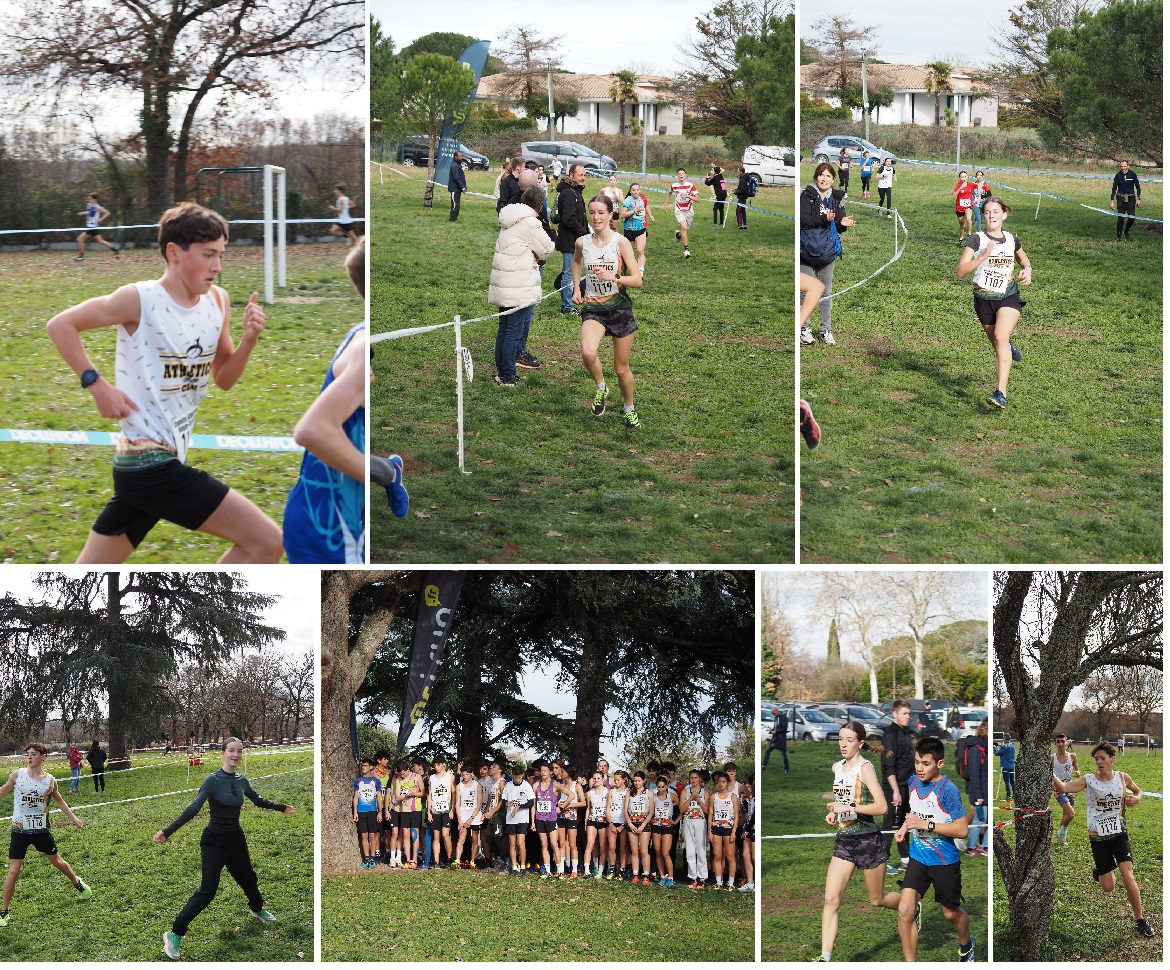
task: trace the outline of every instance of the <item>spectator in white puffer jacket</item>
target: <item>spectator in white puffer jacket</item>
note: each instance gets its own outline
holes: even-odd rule
[[[507,205],[499,213],[500,232],[493,257],[487,301],[505,311],[499,320],[495,351],[497,373],[494,379],[500,386],[513,387],[517,384],[516,361],[521,342],[535,313],[536,305],[542,295],[539,265],[554,250],[554,244],[542,226],[539,216],[544,204],[544,191],[534,186],[523,191],[520,202]]]

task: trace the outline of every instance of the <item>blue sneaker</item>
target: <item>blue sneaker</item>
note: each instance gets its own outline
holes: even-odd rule
[[[1009,345],[1011,350],[1012,361],[1018,362],[1022,361],[1022,354],[1016,345],[1009,341]]]
[[[1005,394],[997,389],[997,390],[986,398],[986,402],[991,405],[1004,409],[1007,407],[1007,400]]]
[[[898,866],[891,863],[887,863],[886,870],[886,875],[898,875],[901,871]]]
[[[409,509],[409,496],[403,484],[403,462],[400,456],[393,454],[387,458],[371,455],[370,462],[371,481],[386,488],[389,508],[396,517],[405,517]]]
[[[975,941],[973,936],[965,948],[960,943],[959,954],[960,962],[975,962]]]

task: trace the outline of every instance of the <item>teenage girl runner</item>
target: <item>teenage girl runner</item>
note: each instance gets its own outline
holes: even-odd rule
[[[558,818],[559,840],[561,855],[560,865],[562,873],[567,867],[570,880],[578,877],[578,811],[586,804],[583,789],[578,779],[576,769],[568,766],[562,760],[558,759],[553,762],[554,773],[561,785],[558,801]]]
[[[178,960],[182,942],[190,924],[213,900],[218,889],[221,872],[225,867],[246,895],[251,915],[262,922],[275,923],[277,918],[264,907],[257,876],[252,865],[245,836],[239,820],[245,797],[260,808],[291,814],[295,811],[293,806],[268,801],[257,794],[244,776],[237,771],[243,752],[243,741],[230,736],[222,744],[223,766],[204,780],[195,799],[169,827],[156,833],[153,838],[154,843],[164,844],[175,832],[198,814],[205,801],[210,801],[210,819],[200,838],[202,877],[200,886],[175,919],[172,929],[163,934],[164,952],[170,959]]]
[[[968,236],[957,273],[959,279],[973,273],[975,312],[996,353],[997,389],[985,399],[988,403],[999,408],[1007,408],[1006,390],[1012,361],[1021,359],[1021,354],[1010,340],[1026,301],[1021,298],[1013,273],[1014,263],[1020,265],[1019,284],[1030,285],[1032,278],[1030,262],[1017,237],[1002,227],[1011,210],[999,196],[990,196],[983,207],[988,230]]]
[[[1067,785],[1068,783],[1081,776],[1076,754],[1068,750],[1068,739],[1064,733],[1058,733],[1055,739],[1057,750],[1052,756],[1054,778]],[[1057,835],[1057,842],[1063,846],[1067,844],[1067,830],[1075,815],[1075,794],[1057,793],[1057,803],[1062,807],[1062,816]]]
[[[961,171],[959,175],[959,180],[953,191],[959,235],[957,246],[963,246],[965,241],[972,233],[972,211],[975,186],[969,181],[967,172]]]
[[[641,288],[642,280],[630,242],[611,229],[612,203],[608,196],[598,195],[589,202],[588,211],[593,232],[577,239],[572,265],[572,302],[582,306],[581,348],[583,361],[596,386],[591,413],[600,418],[605,412],[609,391],[598,355],[601,339],[606,335],[613,337],[614,367],[623,399],[625,426],[629,429],[639,428],[641,424],[634,406],[634,379],[629,363],[634,334],[637,328],[627,287]],[[580,284],[583,276],[586,281],[583,295]],[[619,274],[619,267],[625,270],[625,275]]]
[[[991,195],[991,190],[987,183],[981,170],[977,170],[975,175],[972,210],[975,231],[983,231],[983,206],[987,197]]]
[[[711,792],[705,787],[705,779],[698,769],[690,771],[689,783],[684,790],[680,805],[682,814],[681,827],[682,839],[686,847],[686,859],[689,889],[704,889],[708,875],[707,862],[708,831],[707,816]]]
[[[887,218],[892,218],[892,188],[896,178],[896,172],[891,159],[885,158],[878,172],[879,209],[885,203]]]
[[[621,211],[623,216],[624,236],[636,248],[639,273],[644,275],[646,262],[645,253],[647,236],[646,221],[654,221],[649,206],[642,195],[638,183],[632,183],[625,199],[621,204]]]
[[[600,770],[592,775],[589,789],[586,795],[587,814],[586,821],[587,832],[586,837],[585,859],[586,873],[591,872],[596,879],[603,879],[602,862],[606,831],[608,830],[607,814],[609,791],[605,786],[605,779]]]
[[[1127,834],[1124,807],[1132,808],[1141,801],[1142,792],[1125,772],[1115,772],[1113,766],[1118,750],[1109,742],[1101,742],[1092,751],[1097,768],[1095,773],[1064,783],[1054,776],[1054,786],[1059,793],[1070,794],[1085,790],[1087,807],[1086,819],[1094,862],[1090,877],[1106,892],[1111,894],[1116,884],[1114,869],[1119,871],[1136,920],[1136,929],[1143,937],[1153,937],[1156,933],[1144,918],[1140,890],[1133,872],[1132,853]]]
[[[469,764],[463,764],[460,774],[461,779],[457,787],[457,808],[458,838],[455,854],[451,863],[451,868],[474,868],[479,846],[479,835],[482,825],[482,790],[473,770]],[[467,864],[463,863],[463,847],[470,835],[470,856]]]
[[[741,810],[742,847],[741,851],[745,874],[745,883],[739,887],[740,891],[754,891],[754,880],[755,860],[754,856],[755,840],[755,815],[756,801],[754,793],[754,785],[750,782],[742,782],[740,804]]]
[[[674,820],[678,812],[679,803],[677,794],[670,789],[668,775],[658,774],[656,782],[656,790],[654,794],[652,833],[660,885],[667,888],[673,887],[673,830]]]
[[[379,856],[382,862],[389,865],[392,855],[396,833],[392,816],[392,807],[391,792],[394,773],[389,764],[389,753],[380,749],[375,755],[375,765],[373,775],[381,784],[383,795],[383,811],[381,817],[381,836]]]
[[[633,777],[633,791],[628,798],[626,808],[630,863],[632,871],[632,883],[637,885],[641,873],[643,885],[650,885],[651,795],[646,786],[646,773],[638,770]]]
[[[601,193],[611,200],[613,207],[613,213],[609,227],[616,232],[621,232],[621,212],[623,204],[623,198],[616,175],[610,175],[606,186]]]
[[[886,813],[887,802],[874,766],[863,753],[870,748],[864,741],[866,728],[856,720],[841,726],[838,744],[843,759],[833,765],[833,785],[834,801],[829,804],[825,822],[838,828],[834,849],[827,871],[821,933],[822,950],[818,962],[830,962],[838,928],[840,902],[855,868],[862,868],[869,901],[872,906],[898,910],[901,894],[883,891],[887,853],[881,834],[881,820]]]
[[[708,827],[708,839],[713,847],[713,865],[716,881],[716,889],[722,889],[725,867],[727,871],[727,889],[734,892],[735,862],[735,833],[738,821],[738,800],[730,791],[730,779],[725,771],[714,772],[715,791],[709,796],[707,809]]]
[[[864,151],[862,159],[860,163],[860,174],[862,186],[862,198],[865,199],[869,197],[870,193],[869,188],[875,161],[868,151]]]
[[[625,809],[629,791],[627,784],[629,776],[626,772],[620,770],[614,773],[613,786],[610,790],[607,812],[609,827],[606,834],[606,841],[609,869],[606,878],[610,880],[621,878],[627,859],[627,847],[622,836],[626,821]]]

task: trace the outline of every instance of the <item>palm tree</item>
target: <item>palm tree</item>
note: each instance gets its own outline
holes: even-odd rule
[[[638,79],[636,73],[629,71],[618,71],[613,75],[614,81],[609,91],[611,103],[619,103],[620,107],[619,128],[619,133],[623,135],[626,131],[626,104],[628,100],[638,104],[636,85]]]
[[[950,76],[951,72],[951,65],[941,61],[928,65],[929,70],[924,79],[924,84],[927,92],[933,92],[935,97],[935,126],[939,126],[941,122],[941,92],[953,93],[954,89]]]

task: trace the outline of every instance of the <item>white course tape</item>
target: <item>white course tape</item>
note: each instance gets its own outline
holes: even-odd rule
[[[841,290],[836,290],[822,298],[819,302],[830,302],[841,295],[872,280],[891,266],[901,257],[905,250],[909,234],[908,229],[898,210],[893,210],[893,218],[902,231],[901,242],[896,244],[895,252],[892,258],[867,277],[853,283]],[[867,203],[850,201],[849,206],[862,206],[879,209],[883,207]]]
[[[173,796],[179,794],[188,794],[200,791],[199,787],[191,788],[98,803],[82,804],[70,807],[75,814],[79,811],[119,804],[125,804]],[[300,768],[251,777],[254,781],[313,770],[314,765]],[[61,809],[51,809],[49,814],[61,814]],[[10,821],[13,816],[0,817],[0,821]]]
[[[111,446],[116,446],[121,436],[120,432],[82,431],[61,431],[57,430],[0,428],[0,442]],[[190,448],[195,449],[283,452],[302,452],[303,448],[290,436],[259,436],[192,434]]]
[[[455,321],[451,320],[445,323],[420,327],[408,328],[370,336],[371,344],[415,335],[455,326]],[[561,295],[561,289],[554,289],[539,299],[515,308],[480,317],[460,321],[461,325],[480,322],[498,318],[508,313],[535,305],[551,297]]]
[[[999,171],[1031,175],[1038,175],[1071,178],[1085,180],[1111,180],[1115,177],[1108,175],[1086,174],[1062,171],[986,166],[971,166],[966,168],[967,171]],[[936,167],[953,170],[957,168],[954,163],[920,159],[898,158],[897,162],[928,167]],[[1159,184],[1164,180],[1143,175],[1142,181]]]

